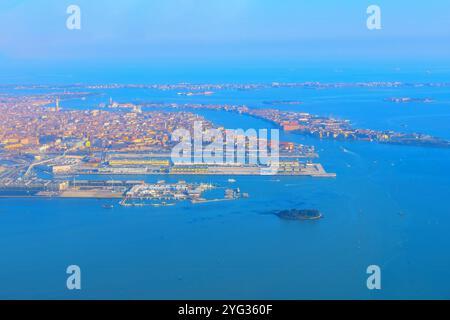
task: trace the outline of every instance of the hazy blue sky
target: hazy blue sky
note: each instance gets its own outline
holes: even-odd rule
[[[450,56],[450,0],[413,1],[407,0],[226,0],[0,0],[0,61],[104,61],[120,61],[124,60],[147,61],[172,60],[178,62],[191,59],[245,59],[249,60],[316,59],[390,58],[395,59],[443,59]],[[371,4],[378,4],[382,10],[382,31],[369,31],[366,27],[366,8]],[[82,12],[82,28],[79,32],[66,29],[66,7],[71,4],[80,5]]]

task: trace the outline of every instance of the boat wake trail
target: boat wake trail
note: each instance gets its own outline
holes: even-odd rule
[[[355,156],[359,156],[358,154],[345,148],[341,146],[340,149],[345,153]]]

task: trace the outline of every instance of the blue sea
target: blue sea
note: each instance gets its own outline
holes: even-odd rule
[[[236,177],[236,185],[251,198],[231,202],[196,204],[180,203],[173,207],[126,208],[116,205],[110,211],[101,207],[111,200],[21,199],[0,199],[0,298],[125,299],[314,299],[450,299],[450,150],[378,144],[367,142],[330,141],[282,133],[282,140],[315,145],[326,170],[338,174],[335,179],[296,177]],[[282,100],[301,100],[303,105],[280,106],[280,108],[351,120],[355,127],[427,133],[450,140],[450,88],[413,88],[268,89],[253,91],[222,90],[211,96],[182,97],[177,92],[142,89],[97,90],[102,94],[83,100],[63,101],[64,108],[94,109],[111,97],[118,102],[143,101],[245,104],[255,108],[267,108],[263,101]],[[213,82],[259,82],[311,80],[324,82],[381,81],[439,82],[450,79],[450,69],[415,68],[413,72],[374,68],[355,72],[353,68],[312,70],[308,69],[268,70],[251,79],[241,71],[208,72],[201,77],[185,79],[180,75],[165,78],[159,74],[144,77],[136,71],[123,82],[146,83],[189,81],[200,83]],[[219,111],[198,111],[205,117],[227,128],[271,128],[271,124],[250,117]],[[272,214],[273,209],[314,208],[323,212],[324,218],[317,221],[285,221]],[[70,291],[66,287],[66,267],[74,264],[81,267],[82,290]],[[366,267],[380,265],[382,290],[368,291]],[[228,185],[229,176],[211,177],[163,177],[167,181],[202,181]],[[434,98],[435,102],[427,104],[416,103],[400,104],[385,102],[386,97]],[[60,82],[90,82],[81,76],[71,75]],[[131,177],[152,182],[162,177]],[[110,81],[98,78],[103,82],[119,82],[111,76]],[[38,83],[35,79],[23,77],[26,81]],[[14,94],[27,94],[34,91],[21,91]]]

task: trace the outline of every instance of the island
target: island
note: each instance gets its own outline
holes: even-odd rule
[[[317,220],[322,218],[323,216],[319,210],[313,209],[292,209],[288,210],[276,211],[273,213],[280,218],[286,220]]]

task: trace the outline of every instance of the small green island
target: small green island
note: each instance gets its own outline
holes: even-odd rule
[[[314,209],[289,209],[291,210],[286,210],[276,211],[273,213],[279,217],[279,218],[287,220],[317,220],[322,218],[323,217],[322,213],[318,210]]]

